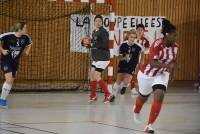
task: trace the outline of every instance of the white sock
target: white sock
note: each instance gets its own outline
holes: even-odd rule
[[[121,85],[119,85],[115,82],[113,86],[113,92],[112,92],[114,96],[116,96],[118,92],[121,88]]]
[[[10,85],[5,82],[3,85],[2,89],[1,98],[1,99],[6,100],[7,97],[11,89],[12,85]]]

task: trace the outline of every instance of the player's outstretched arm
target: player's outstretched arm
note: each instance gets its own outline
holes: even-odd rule
[[[32,45],[31,44],[25,48],[25,54],[28,55],[30,54],[31,47]]]
[[[1,54],[3,50],[2,46],[2,42],[0,40],[0,52]]]
[[[153,59],[150,64],[151,64],[152,67],[157,68],[168,68],[168,65],[158,62],[158,60],[154,59]]]
[[[0,53],[2,53],[4,55],[8,55],[8,52],[10,51],[3,49],[1,40],[0,42]]]

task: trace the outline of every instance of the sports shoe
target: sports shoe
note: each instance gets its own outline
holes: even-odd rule
[[[138,95],[138,92],[136,88],[132,88],[131,90],[131,94],[134,95]]]
[[[110,102],[110,100],[113,100],[113,95],[109,94],[111,95],[105,96],[103,103],[108,104],[106,103]]]
[[[153,125],[150,124],[146,126],[144,130],[145,133],[154,134],[155,131],[154,130],[151,126]]]
[[[90,97],[90,100],[89,98],[88,103],[91,103],[97,101],[97,96],[93,96],[95,97]]]
[[[127,88],[125,87],[123,87],[120,92],[121,95],[125,94]]]
[[[0,108],[7,108],[7,100],[1,99],[0,100]]]
[[[110,100],[110,102],[114,102],[115,100],[115,95],[111,95],[109,102]]]

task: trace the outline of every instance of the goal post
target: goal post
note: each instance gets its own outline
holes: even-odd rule
[[[114,35],[115,19],[115,15],[116,5],[115,0],[51,0],[49,1],[56,2],[63,2],[63,4],[66,2],[73,2],[82,3],[82,2],[94,4],[99,4],[97,3],[104,4],[109,4],[110,8],[109,13],[109,41],[110,57],[110,62],[108,68],[108,88],[111,92],[112,91],[113,75],[113,68],[114,56],[113,52],[114,40]]]

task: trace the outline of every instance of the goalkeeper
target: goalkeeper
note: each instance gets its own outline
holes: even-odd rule
[[[103,91],[105,95],[104,101],[102,102],[107,103],[112,99],[112,98],[111,94],[108,89],[106,84],[102,78],[101,77],[101,73],[105,70],[109,63],[110,58],[109,43],[109,34],[105,28],[103,28],[103,17],[100,15],[96,15],[94,19],[95,24],[95,28],[93,32],[92,33],[92,39],[88,36],[84,37],[82,41],[82,45],[88,48],[90,47],[91,49],[91,54],[93,62],[92,63],[89,75],[90,75],[90,88],[91,92],[89,101],[87,102],[91,103],[97,100],[96,89],[98,83],[99,85],[99,86]]]

